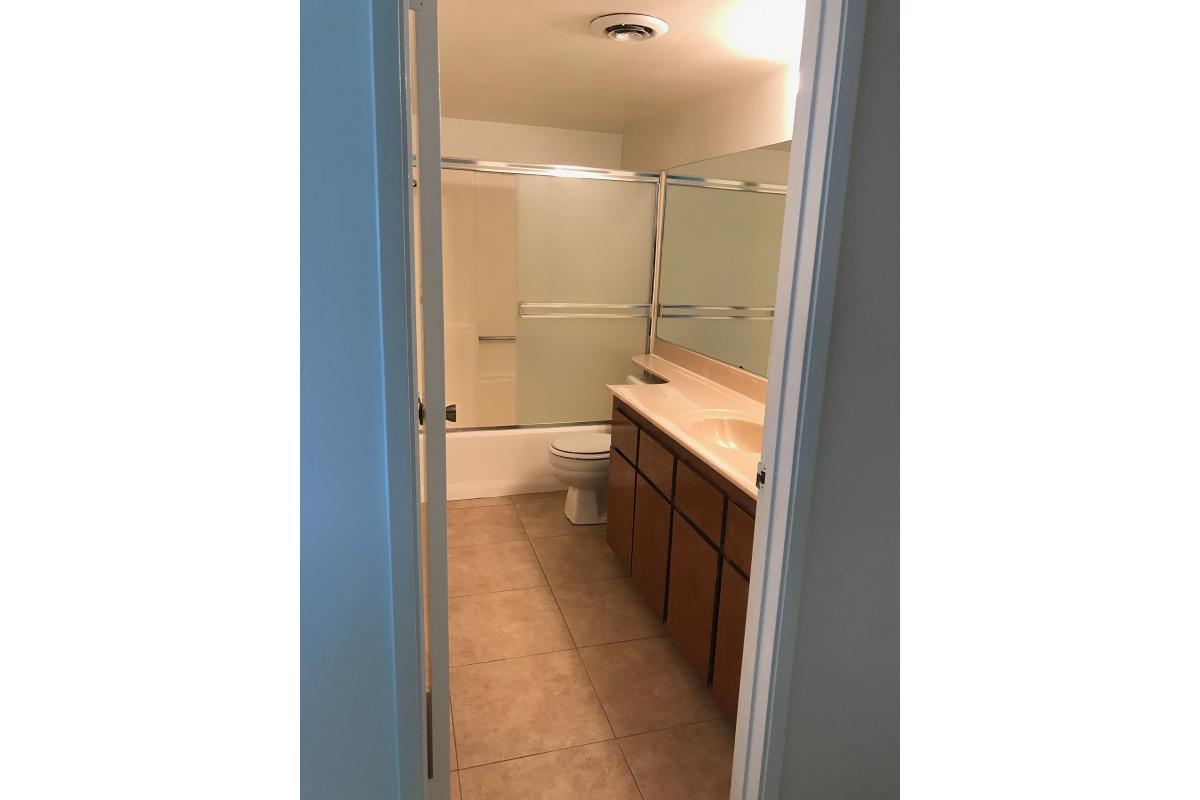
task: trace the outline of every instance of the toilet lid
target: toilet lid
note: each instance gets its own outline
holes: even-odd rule
[[[592,433],[578,433],[561,436],[554,439],[551,444],[551,450],[555,452],[570,458],[591,459],[604,458],[608,456],[612,437],[608,434]]]

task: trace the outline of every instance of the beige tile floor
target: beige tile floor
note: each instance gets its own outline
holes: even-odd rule
[[[702,684],[685,663],[606,545],[604,526],[573,526],[562,513],[563,492],[450,502],[448,508],[452,745],[453,797],[465,800],[496,800],[583,797],[600,800],[725,800],[729,793],[733,733]]]

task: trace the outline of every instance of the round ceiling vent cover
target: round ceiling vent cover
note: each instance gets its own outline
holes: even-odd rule
[[[615,41],[635,42],[644,41],[664,35],[669,29],[668,24],[662,19],[648,15],[631,13],[616,13],[601,16],[592,20],[588,29],[593,33]]]

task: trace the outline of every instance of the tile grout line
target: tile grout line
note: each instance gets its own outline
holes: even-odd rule
[[[573,646],[553,650],[549,650],[497,658],[452,665],[449,669],[456,669],[497,663],[516,659],[547,655],[566,652],[577,651],[579,647]]]
[[[509,757],[465,767],[460,764],[460,769],[451,771],[461,772],[494,765],[580,748],[611,741],[619,744],[623,740],[694,726],[701,725],[723,719],[722,717],[712,717],[712,718],[676,724],[637,733],[633,733],[623,736],[614,736],[564,747],[554,748],[518,756]]]
[[[645,800],[644,795],[630,766],[618,739],[610,716],[602,701],[586,663],[582,657],[581,649],[573,631],[567,621],[554,588],[550,583],[543,566],[543,573],[546,578],[550,593],[569,636],[574,644],[576,656],[592,689],[596,702],[605,718],[622,761],[633,782],[636,791],[639,797]],[[535,548],[534,553],[541,567],[541,560]],[[521,523],[524,528],[524,520],[522,516]],[[528,537],[528,531],[526,527],[526,534]]]
[[[618,750],[629,774],[634,783],[635,789],[640,797],[645,800],[645,795],[639,783],[636,775],[633,771],[623,747],[618,737],[617,742]]]
[[[629,774],[634,783],[635,789],[640,797],[644,800],[646,799],[628,761],[623,748],[620,744],[620,737],[616,736],[615,728],[612,723],[607,710],[599,697],[599,693],[596,688],[594,679],[591,675],[586,662],[579,652],[579,657],[589,681],[597,698],[599,704],[614,735],[618,750]]]
[[[467,771],[525,759],[537,757],[590,746],[607,742],[619,742],[615,736],[614,737],[592,741],[560,748],[555,748],[543,751],[507,758],[499,759],[495,761],[487,762],[464,768],[460,768],[459,772]]]
[[[531,538],[523,517],[518,513],[518,517],[525,535],[525,541],[529,544],[545,583],[544,587],[548,589],[564,626],[573,645],[572,648],[535,653],[458,665],[454,668],[498,662],[562,652],[575,652],[582,667],[610,730],[611,738],[594,741],[562,748],[555,748],[537,753],[527,754],[497,761],[474,765],[470,767],[463,767],[460,754],[459,761],[459,773],[477,768],[584,747],[608,741],[614,741],[639,796],[644,799],[644,795],[621,744],[620,740],[705,723],[722,717],[716,717],[668,726],[638,733],[631,733],[624,737],[617,736],[608,712],[600,698],[597,688],[581,652],[584,647],[580,646],[567,620],[557,596],[556,587],[550,582],[541,558],[533,544],[535,540]],[[657,638],[667,638],[669,634],[661,633],[653,636],[647,636],[589,645],[585,647],[592,648],[641,641]],[[585,584],[606,580],[629,579],[628,574],[583,580],[564,581],[562,587]],[[462,597],[480,596],[544,588],[540,586],[534,586],[457,596]],[[563,538],[589,532],[587,530],[557,536],[537,537],[541,539]],[[457,731],[452,729],[457,750]],[[460,796],[463,792],[460,773],[459,780]],[[459,545],[465,547],[472,545]],[[518,504],[513,502],[513,507]]]

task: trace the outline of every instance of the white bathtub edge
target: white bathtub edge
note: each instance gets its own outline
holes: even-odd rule
[[[470,431],[451,431],[447,433],[447,500],[457,500],[563,490],[565,486],[556,479],[550,469],[548,457],[549,444],[556,437],[567,433],[610,432],[611,426],[607,424],[598,425]]]

